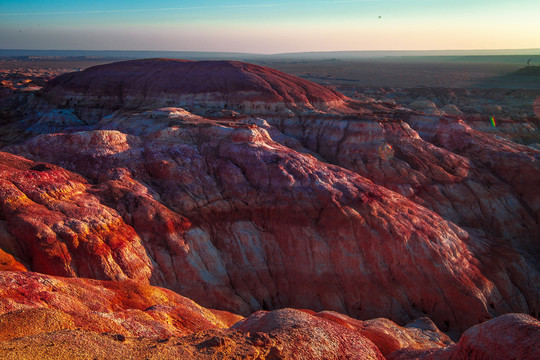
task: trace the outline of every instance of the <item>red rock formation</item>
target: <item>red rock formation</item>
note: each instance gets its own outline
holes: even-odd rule
[[[383,316],[402,322],[428,315],[444,330],[461,331],[500,312],[515,311],[538,311],[538,289],[525,284],[538,276],[511,247],[498,243],[506,261],[500,261],[492,254],[497,249],[481,234],[471,235],[428,210],[353,173],[292,150],[272,141],[265,130],[252,125],[199,118],[176,109],[165,109],[159,112],[108,119],[98,126],[117,129],[41,136],[10,150],[31,158],[51,162],[81,173],[94,181],[92,194],[121,217],[139,236],[149,258],[152,284],[169,287],[207,306],[248,314],[251,310],[288,306],[341,311],[362,319]],[[418,288],[432,290],[419,293]]]
[[[169,59],[146,59],[121,62],[92,67],[83,71],[62,75],[48,82],[44,89],[44,94],[55,103],[98,108],[125,109],[171,106],[205,106],[234,109],[244,112],[267,113],[283,112],[286,108],[295,111],[315,110],[333,111],[345,107],[346,103],[352,101],[338,92],[299,78],[265,67],[233,61],[188,61]]]
[[[433,322],[428,318],[420,318],[404,327],[402,327],[387,319],[381,318],[364,321],[354,319],[342,314],[334,312],[325,311],[318,313],[313,313],[313,315],[335,322],[345,327],[356,331],[374,343],[385,357],[394,351],[403,348],[420,349],[443,348],[454,343],[444,333],[440,332]]]
[[[7,253],[0,249],[0,271],[24,271],[26,270],[25,266],[20,263],[14,259],[12,255]]]
[[[270,312],[258,311],[232,327],[243,332],[256,333],[266,333],[282,340],[283,345],[279,355],[292,359],[384,359],[378,348],[370,341],[355,331],[339,325],[335,322],[315,317],[298,310],[288,309],[283,309]]]
[[[536,187],[531,184],[539,182],[540,170],[535,159],[540,152],[531,148],[495,139],[488,135],[475,132],[474,138],[459,127],[451,125],[457,120],[423,116],[404,116],[406,122],[386,117],[381,118],[305,116],[300,118],[276,119],[269,120],[283,132],[298,139],[307,148],[319,154],[327,160],[354,171],[376,183],[399,193],[462,227],[479,229],[498,239],[511,240],[514,244],[535,242],[540,234],[539,216],[537,194],[531,194]],[[444,140],[439,141],[435,134],[452,139],[471,139],[466,145],[468,150],[464,152],[446,144]]]
[[[53,104],[73,106],[73,113],[90,120],[93,125],[34,137],[27,142],[1,149],[20,156],[0,152],[0,269],[21,271],[12,275],[39,287],[25,269],[55,275],[113,280],[134,279],[139,285],[72,280],[83,288],[96,283],[94,292],[145,292],[149,284],[167,287],[204,305],[246,314],[255,310],[289,307],[339,311],[364,320],[384,316],[401,324],[427,315],[443,330],[455,336],[476,324],[508,312],[540,313],[539,236],[538,152],[480,134],[453,118],[436,118],[355,103],[333,91],[269,69],[235,62],[185,62],[170,60],[145,60],[103,66],[60,77],[45,88],[43,94],[53,103],[42,107],[52,115],[27,120],[42,134],[53,128],[77,125],[75,120],[58,121]],[[426,319],[406,329],[388,320],[359,321],[331,312],[312,313],[286,310],[266,313],[258,312],[238,327],[245,331],[265,331],[284,341],[258,340],[232,331],[193,336],[197,351],[225,357],[261,341],[264,356],[293,355],[312,357],[319,352],[345,355],[378,347],[385,356],[405,346],[417,349],[447,345],[450,340]],[[174,307],[142,308],[137,301],[111,316],[131,335],[147,323],[154,333],[174,334],[167,319],[181,319],[179,329],[193,317]],[[71,329],[80,320],[63,308],[46,306],[26,286],[6,297],[31,298],[28,308],[45,307],[47,312],[22,313],[29,319],[55,318],[53,327]],[[74,343],[79,336],[108,344],[113,340],[86,333],[70,332]],[[325,346],[319,349],[304,335],[314,329]],[[158,108],[170,104],[188,104],[198,115],[179,108]],[[229,325],[236,319],[234,315],[210,312]],[[95,332],[104,317],[96,317],[85,315]],[[55,299],[55,293],[47,287],[39,296]],[[291,341],[304,344],[300,350],[291,346]],[[230,109],[265,117],[252,117]],[[74,304],[83,307],[81,296]]]
[[[372,116],[367,104],[357,105],[357,115],[361,113],[361,117],[325,116],[319,112],[316,116],[296,118],[281,110],[272,114],[278,117],[267,119],[286,134],[299,139],[303,145],[330,161],[354,171],[435,211],[444,218],[462,226],[480,229],[495,237],[528,242],[534,241],[540,233],[537,210],[529,211],[530,204],[523,206],[524,201],[538,203],[535,198],[531,199],[521,191],[515,192],[512,184],[501,180],[497,174],[486,170],[484,165],[478,166],[471,162],[475,157],[472,153],[485,152],[484,145],[491,140],[475,142],[469,154],[459,156],[418,138],[418,134],[403,123],[393,120],[395,112],[387,109],[385,114]],[[262,78],[284,98],[290,98],[293,103],[308,105],[299,84],[323,102],[332,103],[336,100],[333,94],[315,84],[258,66],[233,62],[187,62],[156,59],[117,63],[90,69],[86,72],[66,75],[57,87],[55,81],[45,92],[63,101],[67,95],[63,91],[72,87],[80,99],[91,99],[98,92],[81,85],[89,82],[98,87],[109,81],[121,87],[127,92],[135,92],[138,99],[142,89],[150,82],[137,75],[144,71],[153,74],[160,69],[167,71],[168,79],[188,77],[168,87],[167,93],[197,94],[211,92],[223,97],[245,96],[244,86],[259,90]],[[467,95],[457,90],[439,89],[438,100],[467,99]],[[414,116],[408,121],[416,130],[424,118],[428,126],[434,127],[438,118]],[[495,161],[505,170],[513,166],[511,158],[506,161]],[[163,90],[151,90],[153,98],[161,96],[162,101],[167,96]],[[454,127],[445,126],[444,132],[455,132],[453,136],[461,137]],[[102,100],[98,105],[113,110],[121,105],[112,106]],[[160,77],[154,76],[153,87],[161,88]],[[526,172],[533,174],[533,184],[539,170],[533,167]],[[519,165],[520,169],[531,167],[530,159]],[[158,106],[154,100],[142,100],[147,106]],[[260,98],[272,103],[273,95],[267,94]],[[264,114],[264,109],[250,109],[254,114]],[[110,93],[114,87],[108,86],[103,94]],[[425,131],[419,128],[424,140],[433,141],[425,137]],[[492,158],[498,157],[490,150],[487,155]],[[389,157],[381,149],[390,149]],[[218,76],[223,80],[208,82]],[[344,110],[335,106],[332,111]],[[203,99],[196,104],[205,105]],[[419,89],[418,97],[425,90]],[[516,171],[505,171],[512,175]],[[237,85],[228,87],[229,82]]]
[[[147,284],[150,276],[150,263],[139,238],[133,229],[125,224],[118,214],[100,203],[99,199],[90,192],[91,185],[82,177],[50,164],[38,164],[7,153],[0,153],[0,192],[2,247],[23,264],[28,264],[32,270],[48,274],[64,276],[79,276],[100,279],[112,279],[116,280],[133,279]]]
[[[532,360],[540,358],[540,349],[538,345],[540,341],[540,322],[530,316],[523,314],[509,314],[473,327],[465,332],[458,343],[443,349],[427,350],[419,350],[405,349],[394,352],[386,359],[393,360],[419,359],[426,360],[448,360],[452,359],[483,360],[505,360],[509,359]]]
[[[29,272],[16,272],[0,271],[0,342],[18,337],[67,329],[79,329],[101,333],[110,332],[125,336],[140,336],[159,337],[182,336],[209,329],[227,328],[243,317],[223,312],[213,312],[198,305],[192,301],[169,290],[138,283],[131,280],[120,282],[55,277]]]

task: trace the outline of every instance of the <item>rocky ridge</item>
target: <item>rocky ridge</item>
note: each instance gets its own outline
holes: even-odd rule
[[[411,109],[429,116],[443,116],[457,117],[476,130],[510,140],[525,145],[532,145],[540,143],[540,91],[533,89],[508,89],[500,88],[496,89],[421,87],[409,88],[357,88],[349,89],[345,87],[338,87],[346,94],[355,99],[365,102],[378,103],[385,106],[394,106]]]

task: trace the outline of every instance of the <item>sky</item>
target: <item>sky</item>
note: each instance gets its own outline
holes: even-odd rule
[[[242,0],[225,1],[205,0],[165,1],[115,0],[71,1],[53,0],[0,0],[0,49],[87,50],[139,50],[243,52],[268,54],[289,52],[373,50],[447,50],[470,49],[517,49],[540,48],[540,0],[379,0],[293,1],[271,0],[254,1]]]

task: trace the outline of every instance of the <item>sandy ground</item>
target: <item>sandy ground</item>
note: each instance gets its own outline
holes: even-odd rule
[[[263,64],[319,83],[336,86],[343,85],[370,87],[395,87],[406,88],[422,86],[454,88],[484,87],[485,84],[492,82],[493,87],[505,88],[513,85],[505,81],[493,81],[510,74],[524,66],[517,64],[459,62],[428,60],[390,59],[380,60],[334,61],[317,61],[290,63],[276,63],[268,62]]]

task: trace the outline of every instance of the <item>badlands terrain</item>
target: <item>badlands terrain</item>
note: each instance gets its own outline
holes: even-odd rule
[[[540,359],[540,82],[536,67],[498,63],[463,72],[457,64],[405,62],[321,62],[273,61],[272,66],[288,72],[239,61],[187,61],[168,59],[142,59],[118,62],[15,59],[2,62],[0,104],[0,357],[8,359],[52,358],[89,359],[120,358],[375,359]],[[386,64],[385,78],[366,80]]]

